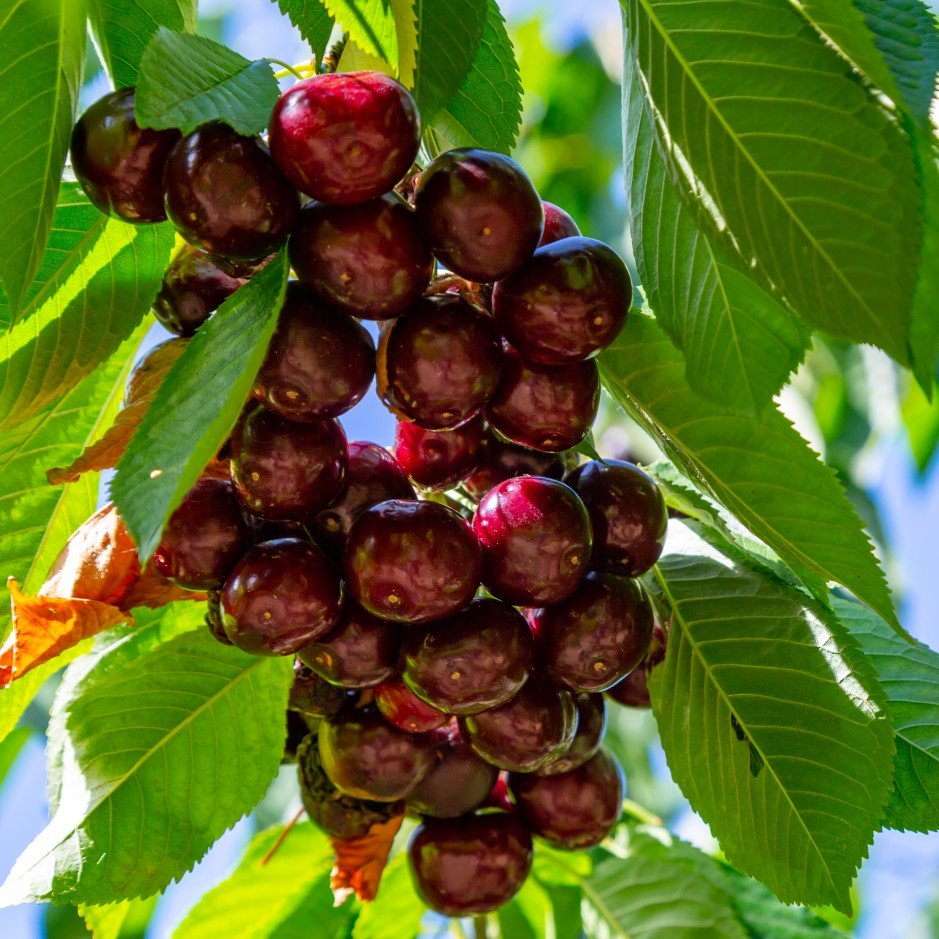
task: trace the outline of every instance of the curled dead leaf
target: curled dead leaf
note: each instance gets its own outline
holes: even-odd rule
[[[386,821],[372,825],[367,834],[360,838],[344,840],[331,838],[335,853],[335,863],[330,876],[330,884],[334,897],[335,906],[340,906],[352,893],[360,900],[368,902],[375,898],[383,871],[386,865],[393,841],[402,824],[403,816],[399,815]]]

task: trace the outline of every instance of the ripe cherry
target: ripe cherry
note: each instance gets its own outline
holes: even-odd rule
[[[215,121],[199,127],[176,145],[167,160],[164,180],[166,213],[185,241],[206,252],[238,260],[254,260],[268,256],[285,242],[296,221],[299,205],[297,194],[274,163],[267,149],[258,138],[241,136],[225,124]]]
[[[306,737],[310,735],[310,726],[300,713],[288,709],[285,716],[286,734],[281,762],[283,764],[295,762],[298,748]]]
[[[424,733],[444,727],[451,717],[417,697],[399,678],[394,678],[375,688],[375,703],[386,720],[399,729],[409,733]]]
[[[405,798],[428,773],[435,761],[434,745],[429,735],[404,732],[394,727],[373,706],[362,708],[348,708],[335,718],[322,724],[319,731],[319,747],[322,766],[330,781],[342,792],[357,798],[388,802]]]
[[[457,484],[476,469],[487,434],[485,423],[481,416],[477,416],[454,430],[442,431],[428,430],[410,422],[400,421],[396,424],[395,439],[395,458],[413,482],[420,487],[430,489],[447,489]]]
[[[231,477],[240,501],[251,513],[267,521],[302,521],[324,508],[340,493],[344,480],[347,458],[345,436],[338,421],[326,420],[309,424],[300,424],[286,420],[259,404],[248,410],[232,433]]]
[[[545,453],[498,440],[491,432],[487,437],[480,454],[479,465],[463,482],[465,488],[473,498],[479,500],[496,485],[508,479],[524,475],[539,476],[562,480],[565,470],[565,464],[561,457],[553,453]]]
[[[328,718],[337,715],[347,701],[346,690],[329,683],[297,659],[294,663],[294,677],[289,694],[288,708],[312,719]]]
[[[89,199],[100,211],[134,223],[163,221],[166,217],[163,201],[163,174],[168,155],[181,136],[178,130],[140,129],[135,120],[135,90],[130,87],[109,93],[90,106],[76,123],[71,136],[71,162],[77,178]]]
[[[210,590],[208,594],[204,619],[206,626],[213,637],[222,644],[230,646],[234,645],[225,633],[220,606],[220,591]]]
[[[441,618],[459,610],[471,600],[480,582],[480,549],[471,526],[454,511],[438,503],[401,500],[388,500],[365,510],[352,525],[345,550],[344,567],[349,592],[374,615],[405,622],[418,623]]]
[[[274,159],[298,189],[320,201],[348,204],[364,202],[390,190],[409,170],[417,154],[420,142],[420,122],[414,99],[405,87],[387,75],[372,70],[320,75],[300,81],[282,94],[275,105],[270,122],[270,145]]]
[[[605,706],[603,696],[599,694],[580,693],[574,696],[578,717],[576,734],[568,749],[559,757],[536,771],[539,775],[554,775],[571,771],[582,765],[596,753],[600,746],[606,726]]]
[[[562,365],[587,358],[608,345],[614,340],[625,322],[632,294],[630,278],[624,263],[609,246],[593,239],[573,236],[541,247],[523,267],[495,285],[493,296],[493,315],[502,333],[526,361],[552,365]]]
[[[378,391],[387,406],[400,417],[424,427],[439,430],[453,429],[473,417],[491,398],[498,385],[503,355],[498,334],[490,317],[455,293],[421,299],[414,307],[382,330],[378,353]]]
[[[523,616],[511,606],[494,599],[477,598],[465,609],[446,619],[407,631],[402,648],[402,676],[406,684],[418,695],[438,708],[452,714],[472,714],[507,702],[519,691],[527,679],[533,656],[531,632]]]
[[[539,243],[539,247],[570,237],[579,236],[581,232],[576,223],[567,211],[553,203],[544,201],[543,206],[545,221],[543,234]]]
[[[667,638],[663,629],[657,623],[653,630],[652,644],[643,662],[627,676],[605,692],[607,696],[621,705],[638,708],[649,708],[651,704],[648,682],[648,674],[665,659]]]
[[[557,602],[573,594],[587,569],[591,548],[590,522],[586,510],[574,491],[562,482],[542,477],[523,476],[507,480],[493,488],[480,502],[473,521],[473,527],[483,551],[483,583],[494,596],[516,605],[533,606]]]
[[[433,270],[433,258],[420,230],[413,210],[396,196],[390,194],[365,203],[347,206],[313,202],[304,207],[290,245],[290,259],[299,279],[305,283],[322,299],[357,317],[378,320],[391,318],[405,311],[420,298],[429,283]]]
[[[621,814],[624,785],[621,767],[606,750],[600,750],[588,761],[572,771],[557,775],[509,774],[509,788],[515,799],[519,814],[531,833],[564,849],[581,850],[598,845],[610,834]]]
[[[365,328],[348,315],[324,304],[298,283],[290,282],[266,356],[256,378],[253,395],[283,417],[296,421],[310,422],[338,416],[352,408],[367,392],[375,371],[375,348],[373,339]]]
[[[437,258],[455,274],[473,281],[490,282],[506,277],[531,257],[542,235],[544,222],[542,204],[532,183],[519,165],[507,156],[485,150],[468,148],[451,150],[441,154],[423,170],[415,196],[415,206],[422,228]]]
[[[427,819],[414,833],[408,848],[417,892],[427,906],[447,916],[463,916],[490,912],[508,902],[521,888],[531,870],[533,851],[531,835],[513,814],[498,811],[464,816],[454,819]]]
[[[195,590],[219,589],[248,545],[249,529],[229,481],[224,479],[204,477],[199,479],[170,517],[154,556],[154,564],[160,573],[179,586]]]
[[[524,362],[518,352],[508,348],[498,387],[484,411],[487,420],[500,434],[517,444],[544,451],[557,452],[573,448],[584,439],[591,427],[598,411],[600,396],[599,377],[595,361],[588,360],[561,366],[538,365]]]
[[[594,527],[594,562],[630,576],[638,576],[646,572],[656,563],[662,552],[667,531],[668,516],[663,496],[654,480],[632,463],[618,460],[594,461],[583,464],[569,473],[566,480],[579,494],[587,507]]]
[[[408,797],[407,804],[409,809],[422,815],[438,818],[454,818],[472,811],[484,803],[498,779],[498,769],[479,758],[467,744],[458,739],[445,742],[437,747],[437,761],[429,772]]]

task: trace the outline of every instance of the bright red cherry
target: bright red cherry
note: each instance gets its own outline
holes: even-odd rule
[[[570,237],[579,236],[581,232],[576,223],[567,211],[553,203],[544,201],[543,208],[545,219],[544,231],[539,243],[539,247]]]
[[[454,430],[442,431],[428,430],[410,422],[400,421],[396,424],[395,441],[395,457],[412,481],[421,488],[436,489],[446,489],[455,485],[476,469],[487,434],[485,423],[481,416],[477,416]]]
[[[458,739],[445,742],[437,748],[437,762],[406,800],[409,809],[422,815],[438,818],[454,818],[472,811],[485,802],[498,778],[498,769],[479,758],[467,744]]]
[[[559,757],[536,771],[539,775],[554,775],[571,771],[582,765],[596,753],[600,746],[606,726],[604,698],[599,694],[580,693],[574,696],[578,717],[576,734],[568,749]]]
[[[450,720],[450,716],[417,697],[398,677],[379,685],[375,690],[375,703],[386,720],[399,729],[409,733],[424,733],[444,727]]]

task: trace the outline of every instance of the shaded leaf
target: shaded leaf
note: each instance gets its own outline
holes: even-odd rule
[[[354,927],[351,939],[411,939],[421,934],[420,926],[425,910],[423,902],[416,893],[407,853],[403,852],[395,856],[388,865],[383,875],[374,901],[363,906]]]
[[[403,822],[403,816],[399,815],[380,823],[373,824],[366,835],[352,839],[331,839],[335,852],[335,862],[330,878],[330,883],[337,905],[342,904],[352,894],[360,900],[370,901],[375,899],[394,839]]]
[[[290,20],[310,47],[319,62],[327,49],[327,45],[333,26],[333,17],[320,0],[277,0],[279,8]]]
[[[390,0],[322,0],[332,16],[349,35],[351,41],[369,55],[385,61],[390,67],[393,74],[399,73],[399,39],[395,16],[395,3]],[[411,7],[411,0],[407,0],[407,6]]]

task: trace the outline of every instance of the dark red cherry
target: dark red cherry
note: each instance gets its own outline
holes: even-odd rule
[[[441,431],[429,430],[411,422],[399,421],[396,426],[395,439],[395,458],[413,482],[422,488],[435,489],[446,489],[455,485],[476,469],[488,433],[482,416],[477,416],[454,430]]]
[[[348,708],[335,718],[321,725],[319,732],[319,744],[322,766],[330,781],[342,792],[357,798],[388,802],[405,798],[428,773],[435,761],[435,748],[428,734],[406,733],[391,725],[375,707]]]
[[[286,713],[286,736],[283,753],[281,760],[281,764],[292,763],[296,761],[297,751],[305,738],[310,735],[310,726],[300,713],[288,709]]]
[[[487,420],[500,434],[517,444],[544,451],[557,452],[571,449],[584,439],[591,427],[598,411],[600,396],[599,375],[594,360],[587,360],[562,366],[551,366],[526,363],[516,351],[509,348],[506,353],[499,385],[484,411]]]
[[[472,598],[479,586],[481,565],[480,550],[471,526],[453,510],[437,503],[390,499],[366,510],[353,523],[348,538],[344,558],[344,568],[349,591],[370,613],[390,619],[413,623],[425,622],[449,615],[464,607]]]
[[[587,762],[599,749],[606,726],[605,706],[603,696],[599,694],[580,693],[574,696],[578,716],[576,734],[568,749],[559,757],[536,771],[540,775],[554,775],[570,771]]]
[[[195,590],[219,589],[249,543],[249,529],[229,481],[224,479],[204,477],[199,479],[174,511],[164,529],[160,543],[154,554],[154,564],[161,574],[179,586]]]
[[[260,544],[250,549],[232,571],[222,591],[221,605],[226,633],[235,645],[250,653],[274,655],[293,654],[337,625],[340,619],[342,600],[342,585],[338,575],[323,553],[312,544],[296,539],[279,539]]]
[[[204,619],[206,626],[213,637],[223,645],[233,645],[224,630],[220,606],[220,591],[210,590],[208,594]]]
[[[266,257],[285,242],[296,221],[299,205],[297,194],[274,163],[267,149],[258,138],[241,136],[227,125],[217,121],[200,126],[176,145],[167,160],[164,180],[166,213],[176,229],[188,243],[208,253],[238,260],[253,260]]]
[[[394,678],[375,688],[375,703],[386,720],[399,729],[409,733],[423,733],[442,728],[448,723],[451,717],[417,697],[399,678]]]
[[[525,475],[538,476],[562,480],[565,470],[565,464],[561,457],[554,453],[545,453],[498,440],[495,436],[489,433],[480,454],[479,464],[476,470],[463,480],[463,485],[472,497],[478,500],[498,484],[512,478]]]
[[[302,521],[324,508],[340,493],[344,480],[347,460],[345,435],[338,421],[328,420],[307,424],[299,424],[283,418],[259,404],[247,411],[232,433],[231,477],[240,501],[251,513],[267,521]]]
[[[188,245],[184,245],[171,261],[164,275],[162,285],[153,305],[153,312],[157,320],[168,330],[179,336],[190,337],[226,299],[246,282],[242,279],[233,278],[217,268],[203,253]]]
[[[416,494],[405,473],[395,459],[387,450],[375,443],[359,441],[348,443],[348,463],[344,488],[335,501],[315,517],[313,524],[317,539],[331,552],[341,556],[350,528],[356,516],[366,508],[389,499],[415,500]]]
[[[339,624],[328,633],[299,651],[298,658],[317,674],[333,684],[352,689],[372,687],[388,679],[396,672],[400,637],[399,624],[375,617],[351,601],[347,601]]]
[[[572,237],[541,247],[523,267],[495,285],[493,296],[493,316],[503,335],[526,361],[552,365],[562,365],[587,358],[607,346],[615,339],[626,320],[632,293],[631,281],[624,263],[609,246],[592,238]]]
[[[181,136],[177,129],[159,130],[140,128],[135,121],[135,88],[126,88],[109,93],[92,104],[75,124],[71,138],[71,162],[77,178],[89,199],[100,211],[134,223],[163,221],[166,217],[163,201],[163,174],[168,155]]]
[[[313,719],[321,719],[336,716],[347,701],[347,694],[345,690],[326,681],[297,659],[294,663],[294,677],[289,694],[288,708]]]
[[[503,354],[498,334],[490,317],[458,295],[446,293],[420,300],[412,309],[384,328],[378,349],[378,391],[386,405],[400,417],[429,429],[453,429],[473,417],[493,395],[499,382]]]
[[[573,594],[587,569],[591,548],[590,522],[585,508],[573,490],[561,482],[543,477],[521,476],[506,481],[493,488],[480,502],[473,521],[473,527],[483,552],[483,583],[494,596],[516,605],[533,606],[557,602]]]
[[[531,833],[564,849],[581,850],[598,845],[611,833],[621,814],[624,791],[622,769],[609,752],[600,749],[589,761],[572,771],[558,775],[510,774],[508,783],[520,816]]]
[[[375,344],[368,331],[352,317],[317,300],[308,289],[295,282],[290,282],[265,359],[256,377],[253,394],[269,408],[289,420],[310,422],[338,416],[352,408],[367,392],[375,372]]]
[[[348,204],[365,202],[390,190],[405,174],[414,162],[420,143],[420,122],[414,99],[405,87],[387,75],[372,70],[320,75],[298,82],[279,97],[271,116],[269,134],[272,154],[280,167],[298,189],[320,201]]]
[[[408,808],[422,815],[438,818],[454,818],[472,811],[485,802],[498,778],[498,769],[480,759],[467,744],[458,739],[438,746],[436,763],[407,799]]]
[[[667,530],[668,516],[663,496],[654,480],[632,463],[618,460],[596,461],[592,460],[572,470],[565,479],[579,494],[587,507],[594,527],[594,562],[630,576],[638,576],[649,570],[658,560],[663,550]]]
[[[480,149],[452,149],[441,154],[423,170],[415,196],[415,208],[424,233],[438,259],[455,274],[473,281],[490,282],[506,277],[531,257],[542,235],[544,218],[541,200],[527,175],[515,161],[504,155]]]
[[[576,223],[567,211],[551,202],[542,201],[545,221],[543,234],[539,243],[539,247],[570,237],[578,236],[582,233]]]
[[[607,696],[621,705],[638,708],[648,708],[652,705],[648,685],[648,676],[651,670],[664,660],[666,652],[666,634],[657,623],[653,630],[652,642],[648,652],[640,666],[611,688],[606,691]]]
[[[125,407],[140,403],[155,391],[169,370],[185,349],[188,343],[188,339],[175,337],[159,343],[148,350],[131,371],[128,379],[123,403]]]
[[[529,833],[513,814],[502,812],[486,812],[453,819],[428,819],[415,831],[408,848],[417,893],[428,907],[447,916],[464,916],[489,912],[507,903],[521,888],[531,870],[533,855],[532,839]]]
[[[577,712],[572,694],[532,675],[518,693],[505,704],[471,715],[463,715],[458,719],[461,735],[483,759],[501,768],[518,772],[531,772],[562,755],[573,741],[576,730]]]
[[[396,196],[389,194],[359,205],[336,205],[314,202],[304,207],[290,245],[290,261],[299,279],[305,283],[322,299],[357,317],[378,320],[391,318],[403,312],[419,299],[428,285],[433,271],[433,258],[420,230],[413,210]]]
[[[422,698],[437,707],[452,714],[472,714],[504,703],[514,696],[526,681],[533,657],[531,631],[523,616],[513,607],[494,599],[477,598],[465,609],[446,619],[407,631],[402,648],[402,676],[406,684]]]

